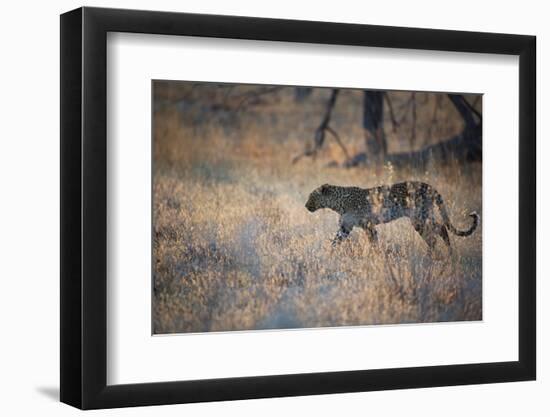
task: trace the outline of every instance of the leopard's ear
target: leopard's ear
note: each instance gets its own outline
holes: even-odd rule
[[[328,184],[324,184],[320,187],[322,195],[323,194],[325,194],[329,191],[330,185]]]

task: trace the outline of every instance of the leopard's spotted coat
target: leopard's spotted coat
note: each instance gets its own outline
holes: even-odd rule
[[[305,206],[311,212],[324,208],[332,209],[340,215],[340,227],[333,241],[333,245],[347,238],[354,227],[360,227],[366,232],[371,242],[376,243],[378,239],[375,226],[380,224],[387,223],[402,217],[409,217],[414,228],[426,242],[430,251],[434,249],[437,236],[441,237],[450,250],[451,246],[448,229],[458,236],[469,236],[475,231],[479,222],[479,215],[475,212],[469,213],[473,220],[471,227],[467,230],[458,230],[451,223],[442,197],[435,188],[423,182],[407,181],[388,186],[382,186],[366,189],[355,187],[345,187],[325,184],[315,190],[311,193]],[[442,221],[436,220],[435,207],[438,207]]]

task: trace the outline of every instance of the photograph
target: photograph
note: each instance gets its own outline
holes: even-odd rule
[[[152,335],[166,334],[293,329],[474,321],[482,321],[482,94],[219,83],[176,80],[152,80]]]

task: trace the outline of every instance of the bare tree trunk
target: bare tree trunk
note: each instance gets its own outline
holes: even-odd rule
[[[416,126],[417,122],[416,101],[416,94],[417,93],[413,92],[411,97],[412,107],[412,124],[410,140],[410,151],[413,152],[414,150],[415,143],[416,139]]]
[[[363,126],[365,134],[365,146],[368,153],[376,159],[382,160],[387,153],[387,144],[383,129],[383,100],[385,92],[364,90],[363,113]]]

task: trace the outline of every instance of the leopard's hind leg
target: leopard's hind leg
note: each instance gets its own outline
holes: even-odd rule
[[[448,249],[450,255],[452,255],[452,248],[448,232],[445,226],[435,223],[431,223],[427,221],[424,223],[414,223],[413,225],[415,229],[420,235],[426,243],[428,247],[428,254],[433,257],[437,241],[437,237],[440,236],[446,245]]]
[[[435,216],[433,203],[425,199],[418,203],[416,209],[411,216],[411,220],[415,229],[425,241],[428,246],[429,255],[432,256],[437,242],[437,236],[440,236],[450,250],[451,250],[451,244],[446,226],[437,222]]]
[[[422,218],[413,219],[413,226],[415,230],[416,230],[426,243],[428,247],[428,252],[431,257],[435,248],[436,242],[436,236],[433,223],[429,221],[425,218],[421,217]]]
[[[437,228],[438,226],[439,235],[443,240],[447,246],[448,247],[449,255],[453,254],[452,253],[452,248],[448,232],[446,226],[438,223]]]

